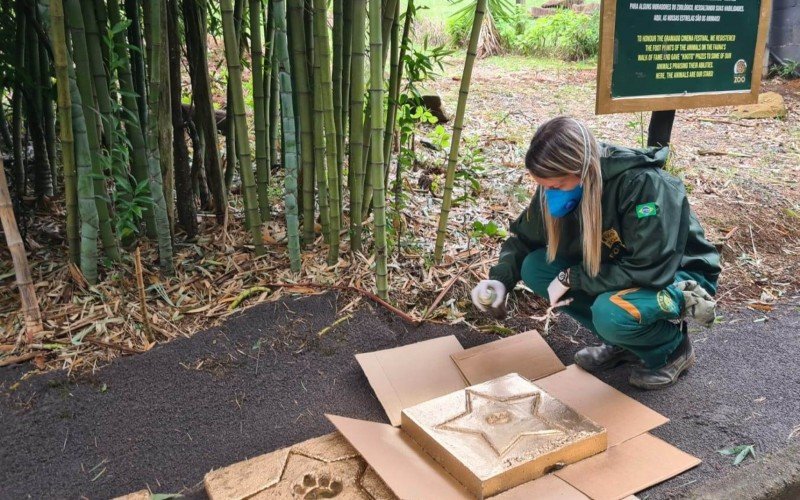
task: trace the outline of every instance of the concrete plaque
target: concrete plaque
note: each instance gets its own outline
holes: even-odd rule
[[[606,430],[565,405],[525,378],[513,373],[445,395],[403,410],[400,427],[407,433],[451,474],[479,498],[488,497],[537,478],[549,472],[607,450]]]

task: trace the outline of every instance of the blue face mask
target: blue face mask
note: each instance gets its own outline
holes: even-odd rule
[[[553,217],[558,218],[564,217],[576,209],[580,202],[583,192],[583,186],[580,184],[571,190],[545,189],[546,200],[549,212]]]

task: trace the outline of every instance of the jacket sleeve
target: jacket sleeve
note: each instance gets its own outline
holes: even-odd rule
[[[523,261],[528,254],[537,249],[545,246],[545,238],[543,225],[537,193],[526,210],[510,225],[510,236],[502,243],[498,263],[490,269],[489,278],[503,283],[508,291],[512,290],[521,278],[520,273]]]
[[[633,177],[625,186],[618,209],[621,225],[622,240],[625,247],[617,260],[602,263],[598,276],[592,277],[587,274],[582,265],[573,266],[570,270],[571,288],[580,289],[594,296],[605,292],[637,287],[662,289],[672,283],[681,263],[689,231],[690,210],[684,189],[654,172]],[[656,215],[650,215],[654,208]]]

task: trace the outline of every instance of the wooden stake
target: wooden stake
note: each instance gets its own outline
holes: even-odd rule
[[[24,246],[15,218],[2,160],[0,155],[0,219],[9,250],[11,254],[16,275],[16,281],[20,292],[22,308],[25,320],[26,343],[32,343],[35,335],[43,330],[41,313],[33,284]]]
[[[140,248],[137,246],[135,254],[135,270],[140,300],[141,314],[146,334],[148,341],[152,342],[154,338],[149,322],[146,306],[146,300],[141,259]]]

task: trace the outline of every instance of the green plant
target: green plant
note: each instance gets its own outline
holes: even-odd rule
[[[770,76],[777,76],[788,79],[798,78],[800,75],[800,61],[796,61],[791,59],[785,59],[782,64],[775,64],[770,67]]]
[[[638,128],[639,135],[639,139],[640,147],[643,148],[646,146],[644,131],[644,113],[638,113],[637,119],[627,122],[626,126],[632,130],[636,131]]]
[[[465,151],[461,160],[461,166],[455,173],[455,178],[462,189],[461,194],[453,199],[453,203],[457,205],[474,200],[480,193],[482,188],[478,178],[482,175],[485,170],[484,164],[485,160],[482,149],[477,144],[477,138],[471,137],[464,140]]]
[[[485,223],[479,220],[473,221],[471,237],[475,238],[488,237],[496,239],[503,239],[507,236],[507,232],[504,228],[493,221],[490,221]]]
[[[571,61],[581,60],[597,55],[599,46],[599,13],[589,15],[572,11],[568,9],[560,9],[556,14],[539,18],[527,23],[522,33],[514,40],[512,47],[515,51],[525,55],[533,56],[554,57]]]
[[[732,447],[719,450],[718,449],[718,453],[728,456],[735,456],[733,463],[733,465],[739,465],[748,455],[752,455],[755,459],[755,454],[754,445],[740,445]]]
[[[449,42],[456,47],[462,47],[466,45],[469,37],[475,10],[475,0],[456,0],[455,4],[467,3],[448,18],[445,27]],[[520,24],[527,16],[523,7],[514,5],[507,0],[487,0],[487,17],[491,16],[496,27],[503,40],[503,33],[508,34],[510,29]]]

